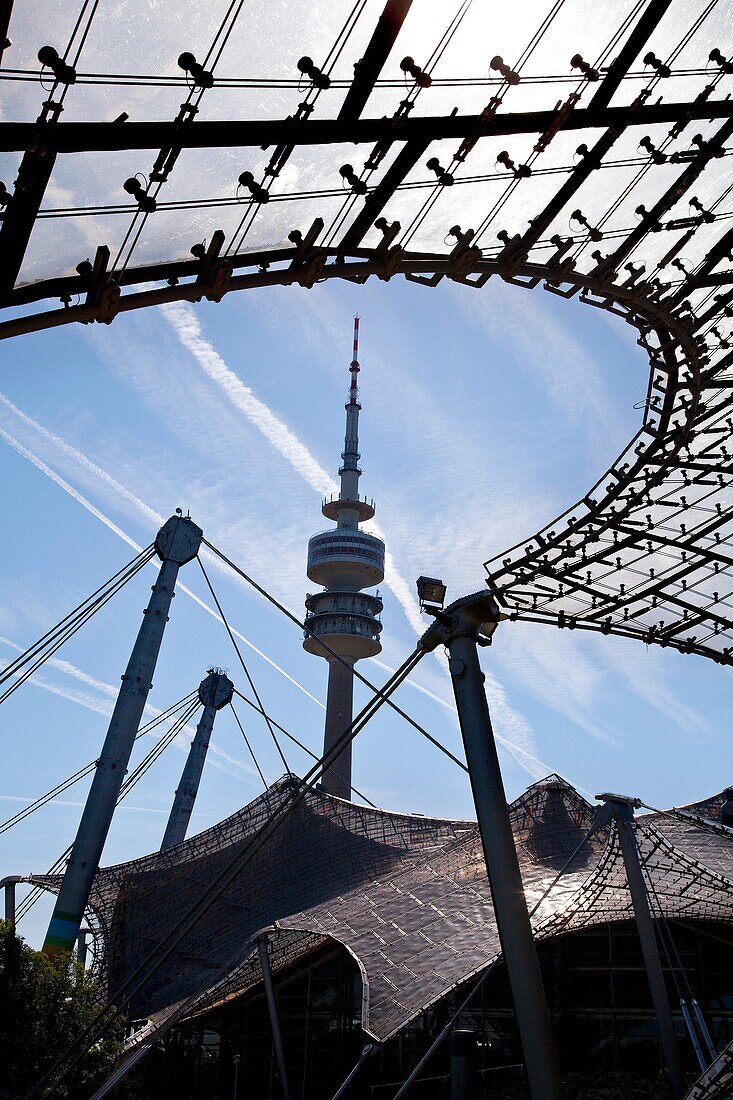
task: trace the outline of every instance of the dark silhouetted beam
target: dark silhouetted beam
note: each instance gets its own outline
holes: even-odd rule
[[[380,182],[368,196],[362,209],[350,226],[341,243],[340,248],[347,252],[357,247],[396,190],[426,151],[429,142],[424,140],[407,142]]]
[[[730,257],[733,252],[733,228],[731,228],[711,247],[697,271],[692,273],[684,285],[684,290],[687,294],[698,285],[698,281],[704,279],[712,272],[714,267],[722,260]]]
[[[339,121],[354,120],[360,116],[389,55],[411,6],[413,0],[387,0],[386,4],[363,56],[355,65],[355,75],[338,115]]]
[[[9,43],[8,31],[13,7],[13,0],[0,0],[0,62],[2,61],[2,57],[5,49]]]
[[[671,0],[651,0],[619,54],[611,64],[606,75],[590,101],[590,108],[595,109],[607,107],[633,63],[671,4]]]
[[[698,328],[712,320],[727,306],[733,303],[733,289],[715,297],[712,303],[705,312],[696,315],[696,324]]]
[[[527,252],[541,238],[563,208],[589,177],[600,165],[603,158],[623,132],[623,128],[616,128],[607,131],[575,168],[544,209],[537,217],[531,219],[530,226],[517,245],[517,249]]]
[[[725,143],[733,133],[733,118],[729,118],[717,134],[713,136],[701,152],[687,167],[673,184],[666,191],[615,252],[604,260],[598,267],[607,269],[616,268],[622,262],[650,230],[677,202],[686,192],[702,173],[711,159],[725,147]]]
[[[337,119],[311,119],[306,123],[294,119],[194,122],[183,131],[173,122],[106,123],[68,122],[55,123],[42,131],[44,143],[58,153],[143,149],[156,150],[174,145],[183,148],[233,148],[287,145],[317,146],[343,143],[374,144],[380,141],[430,141],[480,136],[502,136],[543,133],[557,121],[557,111],[501,113],[483,120],[477,115],[455,115],[368,119],[345,121]],[[641,107],[577,108],[569,114],[561,130],[641,126],[697,120],[733,117],[733,99],[706,102],[658,103]],[[0,123],[0,152],[21,151],[30,146],[38,136],[37,123]]]
[[[56,153],[42,146],[37,146],[25,153],[20,165],[13,195],[5,211],[0,231],[0,298],[12,290],[19,273],[39,208],[54,166]]]

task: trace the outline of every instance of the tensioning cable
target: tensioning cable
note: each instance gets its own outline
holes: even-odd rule
[[[94,760],[85,765],[71,776],[61,782],[44,794],[38,797],[12,817],[0,824],[0,835],[19,823],[31,814],[68,789],[96,768],[98,761]],[[150,732],[158,725],[175,714],[190,702],[197,693],[194,691],[139,729],[135,741]]]
[[[150,561],[156,550],[151,546],[141,553],[127,566],[63,620],[6,667],[0,675],[0,683],[6,682],[10,677],[15,677],[14,681],[0,696],[0,703],[4,702],[44,664],[68,640]]]
[[[204,538],[202,542],[231,569],[296,625],[307,634],[314,636],[312,630],[257,582],[237,566],[225,555]],[[452,753],[391,699],[385,699],[389,706],[466,773],[469,769],[461,760]],[[380,690],[353,666],[348,665],[354,676],[362,682],[373,693],[379,697]],[[335,660],[342,665],[347,665],[346,661],[321,638],[318,638],[319,645]]]
[[[281,733],[292,741],[308,755],[314,760],[318,760],[318,756],[296,737],[276,722],[270,717],[270,721]],[[259,707],[234,687],[234,692],[240,699],[257,712],[267,717]],[[352,792],[364,801],[372,808],[377,809],[376,805],[352,785]],[[344,779],[334,767],[332,770],[338,777]],[[242,732],[244,736],[243,728]]]
[[[328,750],[302,779],[295,779],[290,790],[286,792],[280,805],[263,828],[221,870],[214,880],[203,890],[192,909],[179,919],[160,944],[151,950],[117,991],[116,1005],[103,1007],[26,1095],[26,1100],[48,1093],[46,1084],[58,1085],[89,1048],[95,1043],[168,957],[206,914],[229,886],[271,838],[305,798],[313,784],[355,737],[405,679],[425,654],[416,648],[378,693],[362,710]],[[54,1075],[66,1063],[59,1077]]]

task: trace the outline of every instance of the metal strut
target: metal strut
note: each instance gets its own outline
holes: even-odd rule
[[[498,757],[477,649],[477,644],[488,644],[501,616],[499,607],[489,593],[478,593],[455,602],[443,611],[436,612],[436,622],[421,639],[422,648],[429,651],[446,644],[450,655],[449,664],[498,929],[511,987],[531,1093],[533,1100],[558,1100],[562,1097],[558,1060],[509,817]]]
[[[290,1100],[290,1096],[283,1044],[274,986],[267,945],[269,937],[265,934],[259,937],[257,941],[258,951],[262,969],[266,996],[281,1084],[283,1100]]]
[[[685,1093],[678,1045],[649,901],[640,860],[633,818],[634,808],[640,805],[639,800],[611,794],[603,794],[596,797],[605,804],[596,812],[596,828],[613,820],[616,824],[642,951],[660,1036],[660,1040],[669,1076],[673,1100],[681,1100]]]

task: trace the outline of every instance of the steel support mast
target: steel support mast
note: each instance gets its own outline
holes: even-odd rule
[[[161,851],[180,843],[184,840],[197,794],[213,729],[216,712],[231,702],[234,685],[221,670],[211,668],[199,687],[198,696],[204,708],[196,730],[175,796],[161,845]]]
[[[437,620],[421,639],[421,646],[429,652],[444,643],[450,654],[449,665],[500,940],[509,978],[531,1094],[534,1100],[560,1100],[562,1095],[557,1055],[509,817],[505,793],[477,649],[477,644],[488,644],[500,617],[500,610],[490,594],[480,593],[457,601],[443,611],[434,612]]]
[[[604,794],[596,796],[605,803],[598,811],[596,819],[597,827],[613,819],[616,824],[643,957],[659,1031],[661,1045],[668,1072],[673,1100],[681,1100],[685,1093],[679,1050],[650,905],[639,854],[633,817],[634,807],[641,805],[637,799],[611,794]]]
[[[167,521],[156,536],[155,549],[162,562],[120,689],[56,903],[43,946],[44,953],[49,956],[72,951],[80,928],[93,883],[149,692],[174,592],[174,588],[180,566],[197,556],[203,533],[190,519],[177,515]]]
[[[290,1100],[290,1094],[282,1035],[277,1007],[277,1002],[268,950],[269,935],[263,934],[257,940],[258,951],[262,970],[269,1015],[273,1034],[273,1039],[280,1078],[283,1100]]]

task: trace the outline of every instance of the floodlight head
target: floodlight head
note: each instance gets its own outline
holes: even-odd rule
[[[416,585],[420,604],[420,609],[424,611],[431,611],[442,610],[444,605],[447,587],[440,579],[422,576],[417,579]]]

